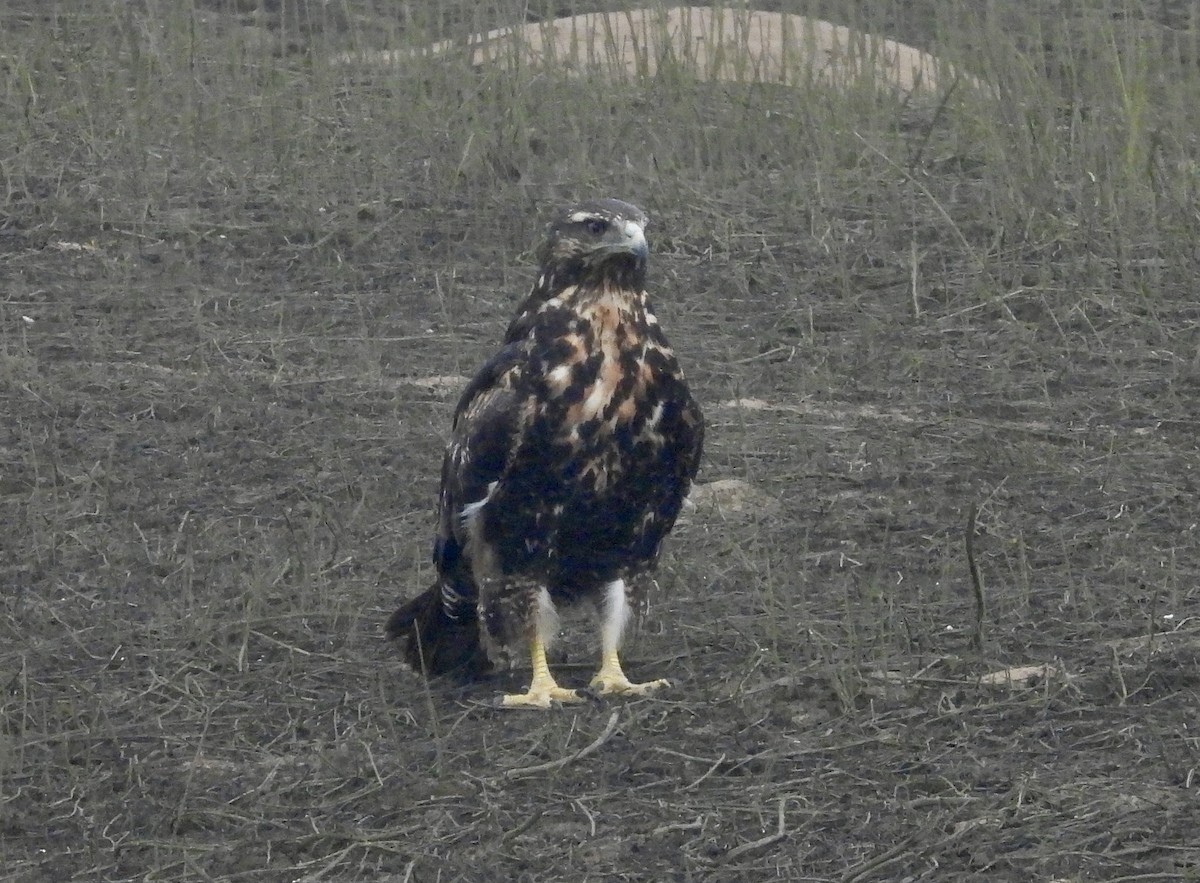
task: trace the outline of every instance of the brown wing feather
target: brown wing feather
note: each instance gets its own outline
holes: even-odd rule
[[[406,657],[411,666],[436,674],[460,671],[469,675],[490,667],[481,648],[477,612],[479,592],[471,559],[471,535],[463,517],[464,509],[486,497],[489,486],[500,478],[519,436],[520,407],[512,389],[524,363],[519,348],[509,346],[497,354],[480,369],[464,391],[455,410],[452,437],[443,457],[437,530],[432,554],[438,577],[435,584],[395,612],[386,626],[392,638],[407,638]]]

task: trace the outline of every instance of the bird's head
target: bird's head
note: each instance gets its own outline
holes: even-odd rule
[[[558,211],[548,226],[546,238],[537,252],[543,278],[553,278],[557,288],[573,285],[615,285],[636,291],[644,288],[648,247],[645,235],[648,216],[637,206],[614,199],[599,199],[576,204]]]

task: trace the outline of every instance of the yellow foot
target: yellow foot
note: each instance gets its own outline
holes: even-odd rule
[[[590,682],[590,688],[601,696],[642,696],[670,686],[669,680],[662,679],[641,683],[631,683],[624,674],[620,672],[612,674],[601,671]]]
[[[532,667],[532,680],[527,692],[523,694],[510,694],[502,697],[500,706],[504,708],[528,708],[549,709],[554,703],[573,703],[585,701],[577,691],[560,687],[556,682],[549,670],[546,658],[545,644],[542,638],[535,632],[530,643]]]
[[[540,685],[535,684],[530,687],[529,691],[523,694],[512,694],[504,695],[501,700],[501,707],[508,708],[526,708],[549,709],[556,703],[576,703],[584,701],[584,697],[574,690],[560,687],[556,684]]]

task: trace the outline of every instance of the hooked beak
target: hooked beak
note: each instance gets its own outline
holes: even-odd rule
[[[619,226],[615,225],[607,231],[601,244],[600,251],[605,254],[628,253],[640,258],[646,258],[648,251],[648,247],[643,225],[634,220],[623,220]]]

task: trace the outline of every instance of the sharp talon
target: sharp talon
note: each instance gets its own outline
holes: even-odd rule
[[[557,704],[565,704],[576,703],[584,701],[584,697],[574,690],[554,686],[530,691],[523,694],[510,694],[502,696],[499,707],[508,708],[525,708],[548,709]]]
[[[641,683],[633,683],[623,676],[615,677],[599,674],[591,680],[590,688],[602,696],[642,696],[647,695],[659,689],[665,688],[670,686],[669,680],[659,679],[653,681]]]

